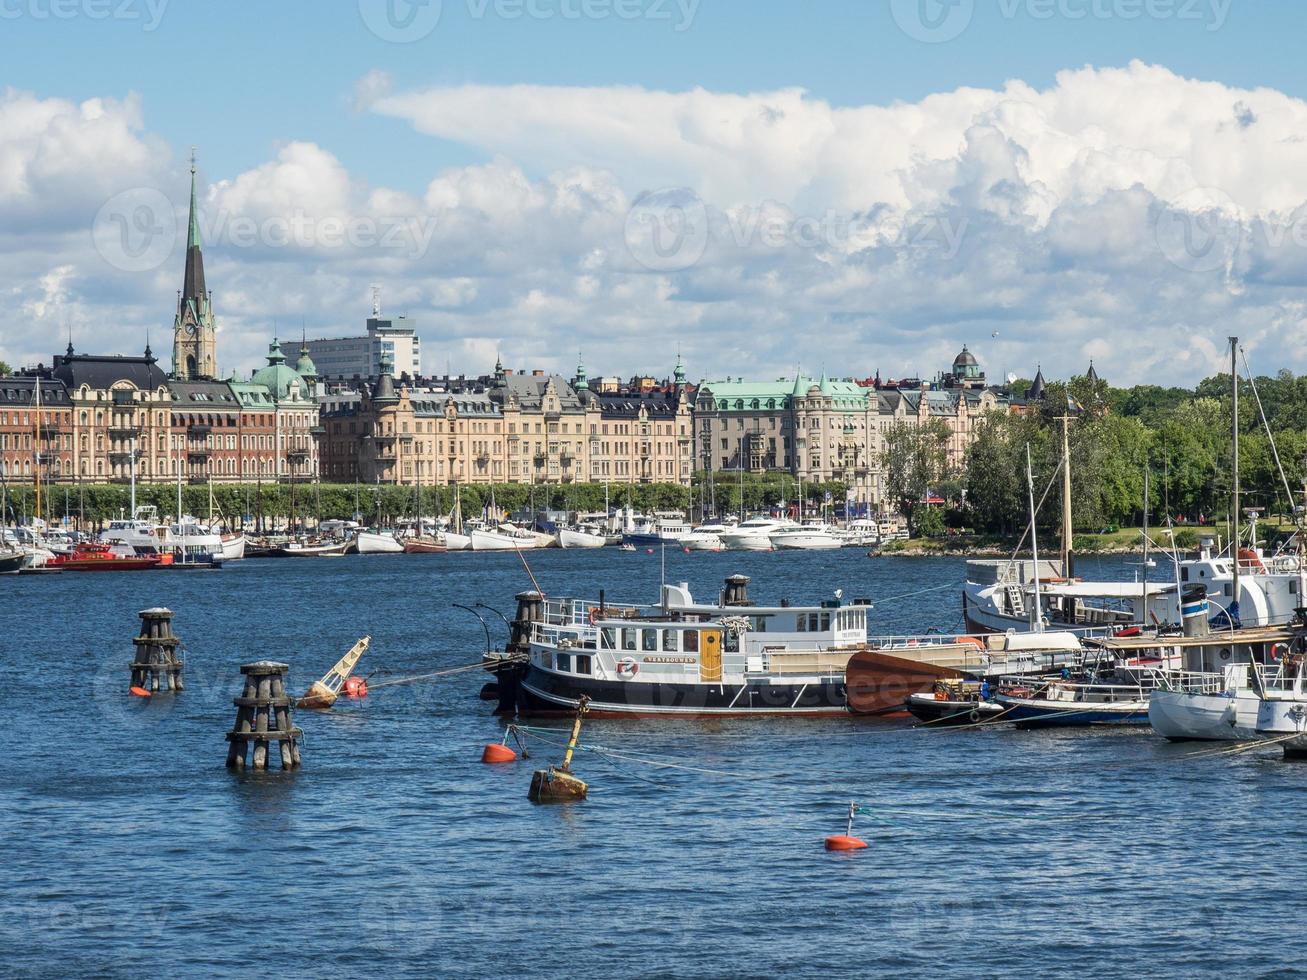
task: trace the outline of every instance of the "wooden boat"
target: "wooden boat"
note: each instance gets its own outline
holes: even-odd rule
[[[1149,693],[1156,685],[1143,678],[1112,683],[1104,675],[1081,680],[1061,678],[1039,682],[1031,678],[1007,679],[999,684],[995,702],[1005,710],[1005,719],[1015,722],[1018,728],[1102,725],[1148,725]]]
[[[25,567],[27,563],[27,556],[25,552],[16,550],[14,551],[6,551],[0,552],[0,574],[5,574],[16,573]]]
[[[418,537],[403,539],[403,549],[406,554],[420,554],[445,553],[448,549],[444,542],[429,536]]]
[[[957,685],[940,682],[929,692],[910,694],[906,701],[907,710],[916,718],[935,727],[950,727],[977,724],[1003,715],[1004,709],[994,702],[982,699],[979,685]]]
[[[70,554],[56,557],[49,563],[63,571],[113,571],[146,570],[172,563],[172,555],[137,555],[127,547],[117,548],[106,544],[84,543],[76,546]]]
[[[350,542],[310,542],[302,543],[292,541],[271,550],[271,555],[278,557],[337,557],[346,555]]]

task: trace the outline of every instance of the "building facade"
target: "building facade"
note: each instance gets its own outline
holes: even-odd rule
[[[642,391],[638,387],[603,395],[591,392],[583,366],[571,380],[542,372],[510,372],[498,363],[493,375],[442,389],[401,384],[389,373],[357,388],[326,394],[322,410],[322,472],[327,480],[404,483],[421,479],[428,483],[465,483],[677,482],[688,485],[692,474],[692,397],[679,364],[674,381]]]

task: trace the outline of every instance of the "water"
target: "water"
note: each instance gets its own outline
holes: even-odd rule
[[[360,670],[416,673],[475,662],[485,642],[479,622],[450,604],[483,600],[512,617],[512,595],[528,585],[516,555],[461,555],[238,562],[218,573],[134,573],[2,580],[8,750],[0,755],[0,800],[5,824],[0,939],[4,975],[573,975],[1082,975],[1092,970],[1170,975],[1289,975],[1304,963],[1301,802],[1307,768],[1281,762],[1277,748],[1230,757],[1132,732],[912,732],[904,722],[794,719],[592,721],[584,738],[621,753],[715,772],[672,770],[582,754],[574,769],[591,784],[590,800],[573,807],[536,807],[525,801],[532,763],[484,767],[479,750],[503,731],[476,694],[487,677],[476,670],[295,716],[307,735],[301,772],[237,776],[223,768],[241,663],[266,657],[288,661],[297,694],[365,633],[374,638]],[[749,573],[756,600],[870,596],[876,631],[959,630],[960,559],[865,558],[860,553],[670,554],[666,574],[707,597],[730,571]],[[660,557],[611,551],[534,553],[530,561],[545,591],[652,599],[660,576]],[[140,608],[169,605],[186,646],[186,693],[145,702],[124,696]],[[859,854],[825,854],[821,838],[841,831],[850,799],[877,810],[854,827],[872,846]],[[1135,569],[1111,559],[1080,570],[1129,580]],[[560,750],[541,745],[535,761],[556,760]]]

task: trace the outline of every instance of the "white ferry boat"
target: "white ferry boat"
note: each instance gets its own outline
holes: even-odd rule
[[[845,714],[845,669],[850,656],[867,645],[867,604],[845,605],[839,597],[813,606],[754,606],[748,601],[746,576],[732,576],[715,603],[696,603],[686,583],[663,586],[660,603],[651,607],[571,598],[541,599],[529,636],[528,663],[521,684],[524,713],[572,712],[583,695],[590,697],[589,714],[597,716],[665,715]]]

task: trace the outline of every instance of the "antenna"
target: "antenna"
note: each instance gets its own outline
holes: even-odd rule
[[[197,147],[192,144],[190,155],[190,171],[193,176],[196,172],[196,155]]]

